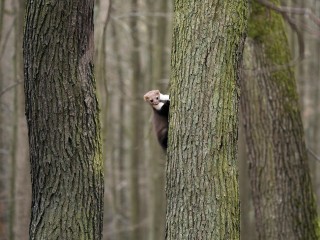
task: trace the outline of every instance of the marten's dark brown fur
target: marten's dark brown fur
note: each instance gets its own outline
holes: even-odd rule
[[[153,117],[153,124],[156,135],[159,142],[163,149],[165,150],[167,149],[168,135],[168,125],[169,109],[170,103],[169,96],[167,95],[162,95],[159,90],[154,90],[147,92],[144,96],[144,100],[149,103],[152,107],[154,112]]]

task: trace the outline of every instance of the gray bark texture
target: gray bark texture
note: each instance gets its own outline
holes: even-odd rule
[[[238,115],[239,85],[238,80],[247,20],[248,1],[233,0],[221,1],[203,0],[205,1],[176,0],[173,36],[171,72],[171,93],[170,125],[166,188],[167,199],[166,226],[166,239],[178,240],[193,239],[240,239],[240,216],[237,161]]]
[[[24,67],[26,106],[26,115],[29,133],[32,188],[32,207],[30,229],[30,239],[101,239],[102,235],[103,207],[103,166],[101,158],[101,147],[99,113],[93,71],[93,0],[48,1],[40,0],[38,1],[27,1],[24,38]]]
[[[253,1],[251,17],[249,21],[249,31],[244,56],[244,74],[241,80],[241,107],[245,131],[245,135],[248,152],[249,172],[256,219],[256,227],[258,234],[258,239],[265,240],[275,239],[306,240],[318,239],[317,212],[309,173],[307,153],[304,138],[294,73],[290,63],[290,51],[283,23],[281,16],[267,9]],[[275,4],[279,2],[272,0]]]

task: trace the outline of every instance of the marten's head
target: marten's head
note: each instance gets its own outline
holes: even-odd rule
[[[153,108],[157,110],[161,109],[161,108],[163,104],[164,103],[160,102],[160,91],[158,90],[154,90],[147,92],[144,96],[144,100],[150,104]]]

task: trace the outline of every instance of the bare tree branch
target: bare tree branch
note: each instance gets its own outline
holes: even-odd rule
[[[284,13],[287,14],[291,14],[302,15],[308,17],[309,17],[309,19],[319,26],[320,26],[320,18],[315,15],[309,8],[301,8],[295,7],[279,6],[275,5],[267,0],[258,0],[256,1],[267,7],[282,14]]]
[[[8,31],[6,36],[4,38],[3,44],[0,55],[0,61],[4,55],[5,50],[9,39],[10,35],[12,32],[14,28],[14,23],[13,21]]]
[[[118,19],[124,18],[139,17],[162,17],[166,18],[171,16],[172,15],[171,13],[155,12],[131,12],[123,14],[114,16],[111,18]]]
[[[17,82],[16,82],[13,84],[7,87],[0,92],[0,97],[2,97],[2,95],[3,95],[10,90],[18,85],[23,83],[23,81],[19,81]]]
[[[295,22],[289,15],[289,13],[292,14],[306,15],[308,13],[309,16],[313,15],[312,16],[313,20],[318,19],[318,24],[320,27],[320,19],[315,16],[311,11],[310,9],[302,8],[294,8],[290,7],[278,6],[272,3],[267,0],[257,0],[257,3],[258,2],[266,7],[275,11],[282,15],[284,19],[290,26],[292,30],[296,33],[298,42],[299,50],[299,55],[297,60],[302,60],[304,59],[305,51],[305,46],[304,42],[303,35]]]
[[[308,146],[307,149],[310,154],[313,158],[319,162],[320,162],[320,158],[319,155],[318,157],[316,153],[312,151]]]
[[[284,7],[277,6],[267,0],[256,0],[257,2],[261,4],[267,8],[275,11],[278,12],[289,25],[294,32],[296,33],[298,42],[299,52],[298,56],[294,59],[286,64],[278,65],[266,68],[254,69],[245,69],[247,70],[256,72],[253,74],[260,74],[265,71],[272,72],[281,70],[285,68],[294,66],[295,65],[299,62],[303,60],[305,56],[305,46],[304,42],[303,35],[296,22],[290,17],[288,13],[289,9],[293,9],[297,11],[298,8],[293,8],[285,7],[285,9],[282,8]]]
[[[286,13],[282,13],[283,18],[285,19],[290,26],[292,30],[296,33],[298,42],[298,46],[299,52],[298,59],[303,60],[305,56],[305,47],[303,35],[299,29],[297,25],[291,17]]]

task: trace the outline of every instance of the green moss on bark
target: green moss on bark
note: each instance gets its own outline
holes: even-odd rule
[[[170,125],[166,188],[167,194],[167,210],[166,239],[231,239],[235,240],[239,239],[239,219],[240,215],[238,185],[237,156],[237,149],[238,99],[239,95],[238,74],[245,34],[248,9],[247,1],[234,0],[220,1],[194,1],[176,0],[175,5],[175,21],[173,31],[173,39],[171,65],[171,88]]]
[[[318,230],[317,215],[307,161],[307,153],[303,135],[303,130],[299,108],[298,98],[293,70],[291,66],[291,57],[282,17],[254,1],[252,1],[251,17],[249,21],[249,28],[245,54],[245,69],[251,69],[244,72],[244,77],[241,82],[242,95],[241,100],[244,122],[246,139],[248,147],[251,179],[253,200],[255,208],[258,234],[260,239],[318,239],[319,235]],[[279,1],[273,0],[272,3],[279,5]]]
[[[288,47],[288,41],[284,27],[284,22],[281,15],[263,6],[255,1],[251,1],[251,11],[250,20],[248,26],[248,37],[263,45],[265,54],[270,63],[268,69],[263,69],[264,65],[260,71],[269,70],[272,74],[272,80],[280,87],[286,89],[287,95],[291,101],[299,102],[294,79],[294,71],[292,65],[290,67],[292,59],[290,51]],[[273,4],[279,5],[279,0],[271,0]],[[297,105],[289,107],[290,103],[287,107],[291,108],[297,106]]]

